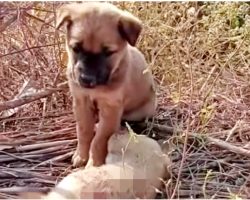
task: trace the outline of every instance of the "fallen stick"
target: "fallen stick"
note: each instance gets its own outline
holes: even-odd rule
[[[22,155],[17,156],[13,154],[9,154],[9,157],[4,156],[0,156],[0,164],[3,163],[14,161],[21,160],[32,163],[40,163],[42,158],[42,160],[46,159],[50,159],[48,158],[53,157],[60,155],[68,153],[69,150],[67,149],[63,150],[62,150],[55,152],[51,152],[46,154],[28,155]],[[53,165],[58,166],[62,166],[62,164],[60,163],[53,163]],[[6,153],[4,154],[8,153],[3,151],[0,153]],[[70,151],[72,150],[71,148]]]
[[[32,102],[48,96],[55,92],[63,90],[67,86],[67,82],[64,82],[60,84],[55,88],[45,89],[39,92],[29,95],[24,96],[17,99],[12,99],[14,100],[7,101],[3,103],[0,103],[0,112],[18,107]]]
[[[4,178],[8,177],[9,179],[12,175],[12,179],[13,177],[16,178],[41,178],[46,179],[51,181],[55,181],[57,178],[57,177],[35,172],[25,171],[18,170],[9,168],[10,169],[1,169],[0,177],[3,178]],[[7,174],[6,177],[4,177],[5,174]]]
[[[72,152],[69,152],[65,154],[57,156],[48,160],[42,162],[38,164],[31,168],[33,169],[37,168],[39,166],[47,165],[47,164],[55,162],[62,161],[72,156],[73,156],[74,152],[75,151],[70,151]]]
[[[51,147],[37,150],[29,152],[26,152],[25,155],[34,155],[41,154],[45,154],[53,152],[55,152],[62,149],[62,146],[58,145],[60,146]]]
[[[33,187],[35,188],[27,187],[19,187],[13,186],[15,187],[4,188],[0,188],[0,193],[15,193],[30,192],[48,192],[49,188],[37,188]]]
[[[77,142],[77,139],[73,139],[71,140],[56,141],[52,142],[41,143],[28,145],[16,147],[16,150],[19,151],[28,151],[38,149],[45,148],[54,147],[60,145],[65,145],[75,143]]]
[[[207,136],[206,138],[208,142],[214,143],[215,145],[227,150],[231,151],[232,152],[245,156],[250,157],[250,150],[245,149],[237,146],[235,146],[229,143],[219,139],[214,138]]]
[[[45,134],[37,135],[33,136],[29,136],[28,138],[21,139],[17,141],[12,138],[11,137],[10,141],[0,141],[0,145],[8,145],[14,147],[21,145],[24,146],[24,145],[28,145],[29,143],[33,143],[34,141],[38,141],[51,140],[56,137],[59,138],[60,136],[60,140],[68,140],[68,138],[71,138],[67,135],[71,134],[70,135],[73,138],[77,137],[71,133],[75,131],[75,126],[73,123],[74,127],[71,127],[58,130],[49,132],[45,132]],[[28,132],[23,132],[19,135],[28,135]],[[3,134],[8,135],[13,134],[10,132],[8,133],[6,132]]]
[[[28,178],[24,179],[26,178],[22,179],[22,180],[28,184],[33,182],[38,183],[40,183],[48,185],[48,184],[51,185],[55,185],[56,181],[55,179],[55,181],[51,181],[46,179],[37,178],[35,177],[31,177],[33,178]]]
[[[196,137],[204,137],[208,142],[212,143],[221,148],[235,153],[238,154],[245,156],[250,157],[250,150],[245,149],[241,147],[233,145],[228,142],[224,141],[220,139],[213,138],[213,137],[207,135],[210,135],[210,133],[205,134],[191,133],[187,133],[191,136]],[[167,132],[172,128],[164,125],[160,125],[160,128],[158,127],[160,131]],[[177,131],[180,132],[180,130]],[[229,131],[231,131],[230,129]],[[183,130],[182,132],[184,132]]]
[[[38,120],[42,118],[39,116],[28,116],[26,117],[19,117],[5,118],[1,118],[0,116],[0,119],[3,119],[5,123],[6,122],[16,121],[23,120]],[[71,111],[65,111],[67,112],[62,112],[54,114],[47,114],[42,117],[44,118],[48,118],[59,117],[71,114],[73,114],[73,112]]]
[[[75,151],[74,149],[73,151],[66,153],[62,155],[57,156],[49,160],[48,162],[57,162],[64,161],[66,159],[70,158],[72,155],[73,157],[73,155]]]
[[[14,196],[9,194],[5,194],[0,192],[0,199],[18,199]]]
[[[40,155],[36,155],[22,156],[23,157],[19,156],[14,155],[16,154],[6,152],[4,151],[0,151],[0,153],[8,155],[8,157],[4,156],[3,158],[1,155],[0,159],[0,163],[1,163],[17,160],[21,160],[33,163],[38,162],[40,161],[34,160],[31,158],[36,158]]]
[[[205,140],[223,149],[225,149],[231,152],[233,152],[237,154],[245,156],[250,157],[250,150],[245,149],[241,147],[233,145],[228,142],[208,136],[209,134],[210,133],[205,134],[189,133],[190,136],[197,137],[204,137]]]

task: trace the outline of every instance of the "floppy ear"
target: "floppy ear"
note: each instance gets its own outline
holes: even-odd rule
[[[124,11],[118,22],[118,30],[120,34],[130,45],[135,46],[137,40],[141,32],[142,28],[142,24],[140,20],[131,14],[127,12]]]
[[[60,7],[57,13],[56,18],[56,29],[59,29],[65,22],[69,23],[71,22],[71,18],[69,5],[62,5],[64,6]]]

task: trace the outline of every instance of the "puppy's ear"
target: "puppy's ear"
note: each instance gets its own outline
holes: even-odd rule
[[[69,24],[69,23],[73,22],[71,20],[71,10],[69,5],[62,5],[64,6],[60,7],[57,13],[56,18],[56,29],[58,29],[65,23]]]
[[[130,45],[135,46],[137,40],[141,32],[142,28],[142,24],[140,20],[131,14],[129,13],[124,11],[120,18],[118,22],[118,30],[120,34]]]

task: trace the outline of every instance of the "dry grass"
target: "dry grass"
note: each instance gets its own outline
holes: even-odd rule
[[[167,124],[184,131],[168,134],[158,128],[151,129],[151,123],[146,132],[157,139],[167,140],[173,150],[170,154],[174,162],[171,181],[167,183],[166,191],[162,190],[169,197],[192,198],[226,198],[238,196],[243,197],[250,197],[250,158],[218,147],[207,141],[204,135],[224,140],[233,145],[242,147],[250,152],[250,111],[250,91],[249,87],[250,75],[250,7],[248,3],[199,3],[195,2],[177,3],[129,3],[121,2],[116,4],[120,7],[129,10],[141,19],[144,24],[144,30],[137,46],[143,51],[158,83],[159,110],[153,124]],[[75,147],[74,124],[71,108],[71,99],[69,93],[65,90],[26,105],[17,110],[1,112],[0,141],[0,160],[1,166],[0,179],[0,197],[5,198],[15,197],[15,193],[23,188],[13,188],[33,185],[37,188],[44,189],[52,187],[57,179],[69,171],[69,158]],[[25,81],[29,81],[29,88],[39,90],[56,85],[66,80],[64,73],[66,61],[63,32],[55,32],[55,12],[61,3],[46,2],[42,3],[6,3],[0,2],[0,102],[11,100],[18,94]],[[44,144],[38,148],[18,151],[18,147],[42,142]],[[53,141],[64,141],[68,144],[54,144]],[[12,149],[7,145],[16,144],[16,148]]]

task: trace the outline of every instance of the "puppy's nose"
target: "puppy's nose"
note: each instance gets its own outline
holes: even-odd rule
[[[82,74],[81,74],[79,78],[80,84],[85,87],[92,87],[96,86],[97,82],[95,77],[93,76]]]

